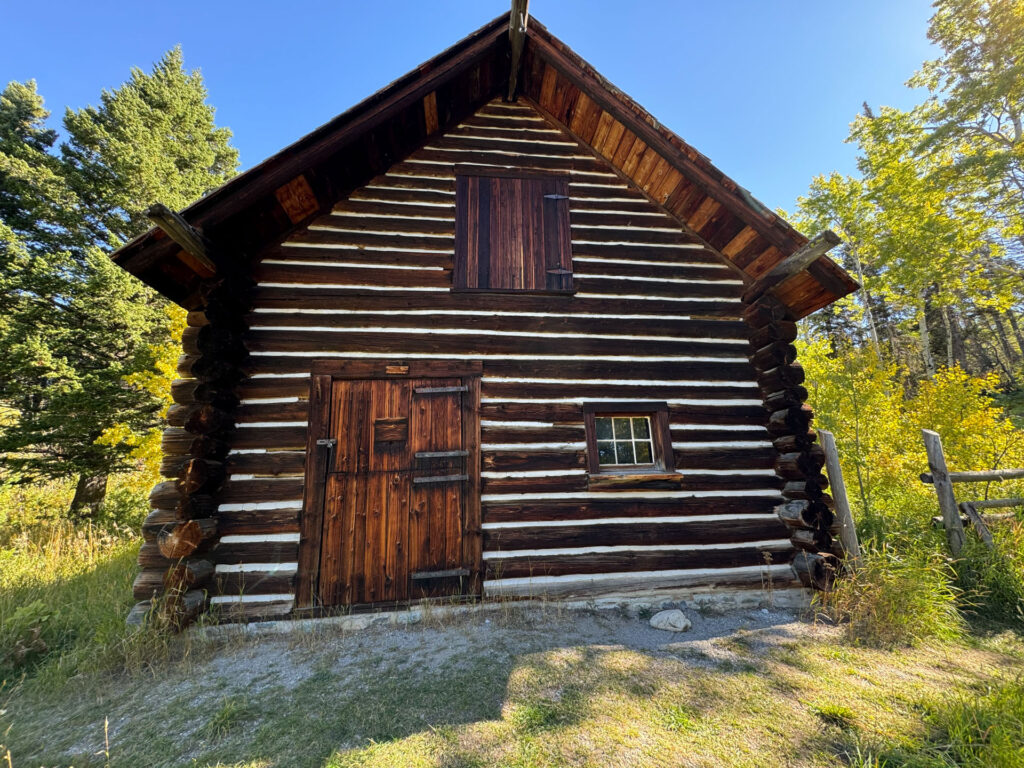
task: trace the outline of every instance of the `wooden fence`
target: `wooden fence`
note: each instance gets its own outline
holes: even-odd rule
[[[942,515],[936,521],[941,523],[945,529],[951,552],[955,556],[959,556],[965,540],[965,524],[972,525],[980,537],[990,549],[994,548],[994,542],[986,521],[1013,517],[1014,513],[982,514],[977,510],[1024,506],[1024,498],[1004,498],[957,502],[952,483],[968,482],[1001,481],[1024,478],[1024,469],[1000,469],[981,471],[949,472],[939,434],[930,430],[921,430],[928,458],[929,472],[920,474],[921,482],[934,485]]]

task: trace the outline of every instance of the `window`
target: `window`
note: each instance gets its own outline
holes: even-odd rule
[[[671,441],[667,403],[633,402],[632,403],[588,403],[584,405],[588,465],[592,482],[595,476],[654,475],[676,477]]]
[[[456,241],[453,285],[455,290],[473,290],[568,293],[572,291],[572,267],[568,188],[568,178],[549,175],[480,175],[461,173],[456,169]]]
[[[599,466],[606,467],[633,465],[653,465],[653,451],[650,416],[613,416],[595,415],[595,426]]]

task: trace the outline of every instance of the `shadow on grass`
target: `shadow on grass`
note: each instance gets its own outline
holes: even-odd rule
[[[467,766],[499,763],[511,766],[561,764],[562,758],[551,753],[551,743],[572,743],[571,733],[599,741],[621,737],[594,725],[611,718],[619,725],[637,719],[669,741],[681,734],[707,730],[707,721],[722,704],[706,674],[742,679],[744,689],[757,682],[769,697],[771,676],[748,663],[709,658],[692,647],[694,639],[653,630],[637,619],[559,613],[551,616],[489,621],[481,613],[447,626],[361,632],[348,636],[318,632],[301,641],[267,637],[224,648],[182,670],[169,664],[154,675],[104,683],[94,680],[63,700],[63,721],[56,725],[70,734],[44,746],[28,742],[43,731],[16,727],[9,733],[15,763],[88,766],[104,765],[102,727],[105,716],[111,721],[111,766],[172,765],[318,768],[357,765]],[[738,621],[696,619],[695,632],[701,641],[720,639],[737,631]],[[763,623],[762,631],[776,642],[796,642],[788,627]],[[699,673],[685,689],[667,681],[687,670]],[[44,715],[39,708],[21,718]]]

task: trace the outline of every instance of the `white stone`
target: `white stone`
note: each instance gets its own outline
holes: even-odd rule
[[[674,609],[661,611],[652,616],[650,620],[650,624],[653,628],[661,630],[677,632],[685,632],[692,628],[692,623],[681,610]]]

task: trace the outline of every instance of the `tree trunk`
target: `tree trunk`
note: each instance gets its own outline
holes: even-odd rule
[[[926,293],[923,289],[919,295],[919,305],[918,309],[920,340],[920,347],[926,374],[929,377],[933,377],[936,372],[935,364],[931,349],[931,339],[927,317],[927,308]]]
[[[1024,334],[1022,334],[1016,315],[1012,310],[1004,312],[1008,319],[1015,338],[1019,349],[1022,355],[1024,355]]]
[[[881,360],[881,350],[877,328],[871,305],[872,301],[872,296],[866,287],[862,288],[864,299],[865,318],[868,324],[868,326],[873,348],[877,358]],[[859,281],[862,286],[866,286],[861,262],[857,248],[853,247],[850,251],[853,257]]]
[[[948,315],[949,329],[953,350],[953,358],[965,372],[971,372],[968,359],[963,333],[958,316],[951,308],[947,307],[945,311]]]
[[[73,519],[84,520],[94,518],[97,514],[105,498],[107,487],[108,478],[107,474],[97,475],[90,475],[83,473],[79,477],[73,499],[68,513]]]
[[[984,310],[980,313],[990,331],[998,343],[996,350],[997,361],[1005,374],[1007,380],[1013,387],[1016,383],[1013,372],[1014,362],[1014,355],[1005,334],[1005,329],[996,310]]]
[[[947,367],[952,368],[955,363],[952,324],[950,320],[950,313],[948,307],[942,307],[942,318],[946,336],[946,347]]]

